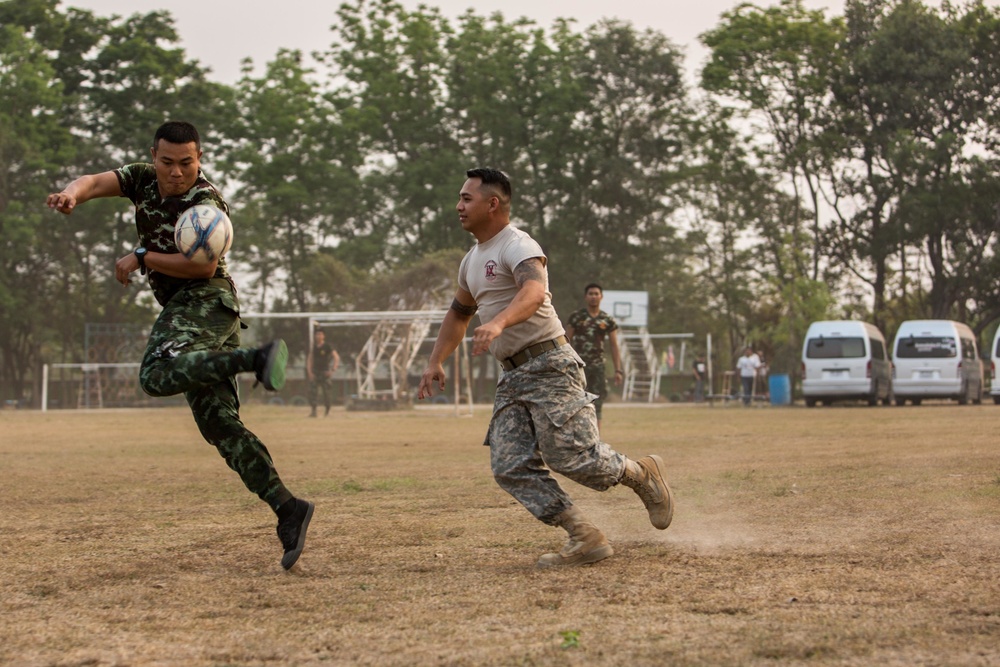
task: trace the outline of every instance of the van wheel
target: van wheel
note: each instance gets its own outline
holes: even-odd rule
[[[905,406],[906,400],[902,398],[896,398],[895,401],[896,406],[900,407]]]
[[[816,406],[816,399],[810,398],[806,398],[805,401],[807,407],[812,408]],[[996,402],[1000,405],[1000,397],[996,397]]]
[[[914,398],[916,399],[912,399],[912,405],[916,406],[920,406],[922,402],[922,398]]]
[[[995,404],[1000,405],[1000,396],[993,396],[993,400]]]

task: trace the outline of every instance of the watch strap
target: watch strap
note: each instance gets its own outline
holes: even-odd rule
[[[146,275],[147,269],[145,262],[146,250],[140,247],[135,250],[133,254],[135,255],[138,261],[140,271],[141,275]]]

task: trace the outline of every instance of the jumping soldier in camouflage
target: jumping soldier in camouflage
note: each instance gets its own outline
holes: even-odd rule
[[[134,204],[139,247],[116,261],[115,279],[127,286],[134,271],[146,274],[154,295],[163,309],[152,328],[140,369],[140,386],[150,396],[166,396],[184,393],[201,433],[218,451],[250,491],[269,504],[278,516],[277,532],[284,549],[281,565],[289,570],[301,554],[314,508],[313,503],[295,498],[280,480],[265,445],[241,422],[236,374],[251,371],[267,390],[279,390],[284,384],[288,350],[280,338],[258,349],[240,348],[239,304],[235,287],[222,259],[206,264],[193,263],[178,252],[174,242],[174,225],[182,212],[198,204],[214,205],[228,212],[229,206],[200,170],[201,146],[197,129],[189,123],[172,121],[157,128],[151,150],[153,164],[133,163],[112,171],[81,176],[60,192],[48,195],[47,206],[68,215],[80,204],[99,197],[126,197]]]
[[[600,440],[591,395],[584,389],[583,362],[567,342],[548,290],[546,258],[539,245],[526,233],[510,226],[511,184],[505,173],[494,169],[469,170],[456,207],[462,227],[478,240],[460,264],[457,293],[444,320],[419,386],[418,397],[423,399],[444,388],[446,379],[443,363],[462,341],[472,317],[480,307],[480,325],[473,331],[473,355],[490,351],[505,369],[498,382],[494,411],[485,442],[490,448],[492,472],[498,484],[544,523],[565,528],[570,538],[560,552],[543,554],[536,565],[543,568],[593,563],[613,555],[613,550],[602,532],[582,514],[551,474],[550,469],[594,490],[602,491],[621,483],[631,488],[641,497],[654,527],[666,530],[672,519],[673,503],[660,456],[648,456],[634,462]]]
[[[617,387],[621,387],[624,379],[620,350],[616,333],[618,326],[614,318],[599,308],[604,294],[602,287],[596,283],[590,283],[585,288],[586,307],[576,311],[571,314],[566,327],[566,337],[586,365],[584,370],[587,390],[597,395],[594,405],[599,430],[601,425],[603,404],[608,394],[605,366],[604,339],[608,339],[613,364],[615,369],[614,382]]]

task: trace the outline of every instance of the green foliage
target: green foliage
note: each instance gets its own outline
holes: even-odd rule
[[[335,120],[335,110],[322,95],[311,70],[302,65],[300,52],[282,50],[260,78],[245,76],[239,83],[234,97],[239,114],[229,115],[225,132],[230,139],[223,144],[220,166],[239,186],[232,198],[235,209],[233,220],[239,235],[234,255],[249,267],[255,278],[248,286],[257,292],[262,311],[277,299],[284,310],[308,310],[312,299],[302,273],[310,267],[312,257],[345,224],[339,221],[358,218],[358,151],[355,141]],[[284,275],[281,286],[272,284],[276,275]]]
[[[360,0],[355,6],[341,5],[333,29],[337,39],[326,59],[336,67],[336,76],[346,78],[349,84],[332,95],[337,108],[349,115],[354,129],[360,133],[368,162],[361,175],[367,206],[351,226],[342,229],[348,253],[357,245],[367,267],[382,270],[401,260],[409,260],[439,249],[468,243],[451,209],[461,185],[464,160],[454,133],[454,118],[447,105],[446,77],[449,57],[443,46],[452,29],[436,10],[422,6],[412,13],[387,0]]]
[[[0,398],[21,398],[28,387],[32,370],[41,361],[44,345],[65,340],[67,332],[52,326],[51,313],[64,310],[74,313],[71,277],[59,271],[59,263],[76,244],[67,227],[54,227],[46,209],[38,204],[44,201],[50,176],[64,160],[72,156],[70,132],[60,124],[61,87],[50,85],[55,73],[39,37],[46,33],[34,24],[51,16],[50,3],[30,2],[15,8],[9,3],[0,6],[0,42],[3,46],[0,68],[0,126],[0,334]],[[65,321],[75,321],[71,314]]]
[[[580,648],[580,630],[564,630],[558,632],[562,638],[562,641],[559,648],[566,649],[571,649]]]
[[[990,320],[997,274],[984,276],[984,270],[995,254],[997,218],[995,208],[997,145],[983,133],[996,118],[997,50],[984,50],[985,43],[995,43],[1000,33],[998,13],[976,2],[961,10],[950,5],[937,12],[917,2],[847,3],[848,34],[843,45],[845,63],[830,87],[841,110],[841,128],[848,141],[847,155],[858,160],[858,169],[845,172],[840,192],[858,203],[856,214],[844,215],[835,236],[838,257],[847,265],[858,267],[867,260],[874,268],[875,315],[881,319],[891,289],[904,305],[903,310],[924,317],[953,317],[973,322]]]
[[[577,30],[565,19],[548,26],[469,11],[453,22],[426,5],[410,10],[392,0],[355,0],[330,11],[332,45],[307,65],[299,51],[282,49],[256,77],[249,63],[234,88],[216,83],[180,49],[173,19],[167,11],[105,18],[49,0],[0,1],[0,312],[0,392],[16,398],[31,392],[40,362],[79,359],[85,322],[147,322],[154,315],[147,292],[122,288],[113,281],[113,263],[134,246],[130,210],[119,201],[90,201],[67,220],[43,208],[44,197],[81,173],[94,173],[147,157],[152,131],[165,118],[188,118],[202,130],[205,170],[232,202],[238,240],[230,256],[247,310],[366,310],[448,303],[459,258],[474,241],[459,225],[453,207],[467,168],[492,165],[510,173],[514,186],[513,219],[540,242],[549,258],[550,286],[557,310],[566,314],[579,306],[581,285],[596,279],[608,288],[649,291],[652,330],[712,333],[723,358],[751,340],[778,370],[794,368],[799,337],[811,320],[839,316],[869,319],[886,330],[903,319],[932,316],[967,320],[981,332],[1000,318],[999,197],[1000,10],[979,2],[930,8],[914,0],[848,0],[844,17],[829,18],[793,0],[766,7],[739,4],[702,38],[710,50],[696,101],[683,80],[681,53],[661,34],[611,20]],[[286,324],[288,337],[306,335],[297,324]]]

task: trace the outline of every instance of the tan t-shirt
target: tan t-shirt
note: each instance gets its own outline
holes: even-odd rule
[[[547,261],[539,244],[526,233],[509,225],[486,243],[478,244],[469,251],[461,263],[458,278],[460,287],[471,294],[478,305],[480,322],[487,323],[510,304],[519,290],[513,276],[514,268],[526,259],[537,257]],[[545,301],[528,320],[507,328],[490,345],[490,352],[499,360],[505,359],[533,344],[552,339],[564,334],[564,330],[552,304],[546,275]]]

